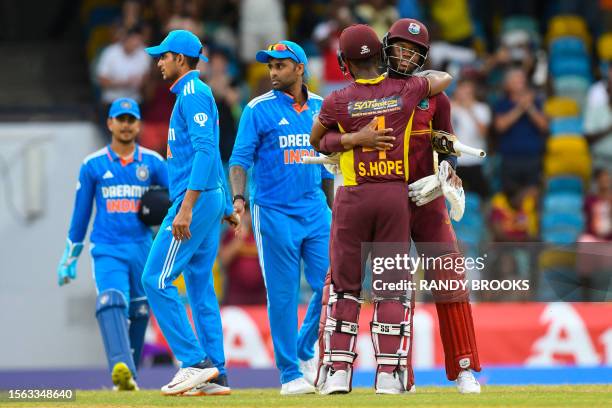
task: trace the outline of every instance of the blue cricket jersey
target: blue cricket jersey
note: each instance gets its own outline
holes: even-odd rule
[[[90,240],[94,243],[116,244],[140,242],[151,238],[152,230],[138,219],[141,196],[153,185],[168,187],[168,175],[166,165],[162,157],[154,151],[136,145],[132,160],[124,162],[108,145],[86,157],[81,167],[80,171],[74,208],[68,238],[72,243],[80,243],[84,241],[92,210],[92,204],[95,198],[96,213]]]
[[[314,117],[319,113],[323,101],[322,97],[303,89],[309,96],[304,106],[299,106],[290,95],[280,91],[273,90],[251,100],[244,110],[240,122],[237,136],[230,161],[230,166],[240,166],[247,170],[253,166],[250,196],[254,203],[262,207],[270,207],[291,215],[303,214],[327,204],[321,186],[322,178],[334,178],[322,165],[301,164],[301,157],[305,155],[316,156],[316,152],[310,144],[309,139]]]
[[[199,71],[193,69],[181,77],[171,86],[171,91],[177,95],[170,121],[168,134],[167,155],[171,202],[182,198],[187,189],[203,191],[222,188],[226,195],[225,215],[229,215],[233,210],[226,179],[222,165],[219,148],[219,120],[217,108],[210,87],[199,79]]]

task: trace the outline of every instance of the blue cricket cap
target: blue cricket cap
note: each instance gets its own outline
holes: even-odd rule
[[[191,57],[198,57],[207,63],[208,59],[201,53],[203,47],[199,38],[194,34],[186,30],[173,30],[163,40],[160,45],[146,48],[145,51],[150,55],[155,58],[160,56],[167,52],[172,52],[185,55]]]
[[[270,58],[284,59],[289,58],[295,61],[295,62],[304,64],[305,74],[307,76],[307,69],[308,60],[305,52],[301,46],[294,42],[286,40],[284,40],[270,46],[267,50],[261,50],[256,53],[256,61],[263,63],[267,63]]]
[[[130,98],[120,98],[113,101],[110,107],[109,112],[109,118],[115,118],[124,114],[128,114],[134,117],[139,120],[141,119],[140,111],[138,103],[134,100]]]

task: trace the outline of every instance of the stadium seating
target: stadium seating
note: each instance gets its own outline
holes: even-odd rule
[[[584,41],[581,38],[573,36],[568,36],[566,37],[560,37],[551,42],[549,47],[550,57],[552,59],[559,56],[574,57],[588,57],[588,55]]]
[[[583,183],[581,179],[577,177],[555,177],[548,180],[547,179],[546,192],[550,194],[561,193],[569,193],[582,194],[584,190]]]
[[[590,180],[591,172],[591,159],[587,143],[581,135],[561,135],[551,138],[547,141],[546,153],[544,159],[544,173],[546,177],[565,176],[572,175],[581,177],[586,183]]]
[[[608,32],[600,36],[598,40],[597,47],[598,54],[600,59],[604,61],[612,61],[612,32]]]
[[[583,134],[583,125],[582,121],[580,117],[576,116],[577,117],[566,117],[553,119],[550,121],[549,128],[551,135],[554,137],[565,134]]]
[[[552,97],[548,98],[545,104],[544,109],[546,115],[551,118],[571,117],[575,117],[580,114],[580,110],[577,102],[571,98],[563,97]]]
[[[590,81],[591,77],[591,68],[588,59],[584,58],[568,58],[561,56],[550,60],[550,68],[552,75],[556,78],[564,76],[580,76]]]
[[[561,245],[570,244],[575,243],[582,232],[583,232],[585,224],[584,215],[580,212],[576,213],[556,212],[546,212],[542,214],[541,228],[542,238],[544,242]]]
[[[583,106],[590,86],[590,80],[586,77],[575,75],[564,75],[554,79],[553,86],[554,91],[557,96],[568,97],[576,100],[579,106]]]
[[[581,193],[578,194],[574,193],[560,192],[562,193],[549,193],[544,197],[543,204],[543,210],[546,214],[548,212],[565,213],[578,213],[582,211],[583,203],[583,197]]]
[[[587,49],[590,49],[592,39],[589,30],[585,21],[582,17],[575,15],[558,15],[550,18],[547,33],[547,42],[550,44],[556,39],[560,37],[573,36],[581,38],[585,43]]]
[[[463,218],[458,222],[453,222],[453,224],[458,240],[467,245],[470,250],[473,250],[478,248],[483,238],[484,224],[480,207],[481,203],[479,196],[477,194],[470,192],[465,192],[465,200],[466,206]]]

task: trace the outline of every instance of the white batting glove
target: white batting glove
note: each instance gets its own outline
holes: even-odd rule
[[[409,196],[414,203],[418,206],[424,205],[443,195],[440,181],[437,175],[434,174],[420,179],[414,182],[409,185]]]
[[[441,185],[442,193],[450,204],[451,207],[449,212],[451,217],[454,221],[459,221],[463,216],[465,209],[465,195],[463,187],[456,187],[450,184],[449,180],[449,176],[453,170],[449,163],[446,161],[442,161],[439,166],[438,173],[437,175]]]

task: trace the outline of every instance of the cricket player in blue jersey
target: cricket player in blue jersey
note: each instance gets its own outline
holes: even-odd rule
[[[230,162],[230,173],[235,211],[239,214],[244,212],[246,173],[253,165],[253,178],[251,184],[251,211],[259,258],[267,290],[268,312],[276,362],[281,374],[281,395],[315,393],[313,385],[316,373],[316,363],[313,359],[321,309],[322,288],[329,264],[328,250],[331,216],[330,206],[333,199],[333,176],[321,166],[304,165],[301,160],[304,155],[316,155],[308,140],[314,117],[318,114],[322,103],[321,97],[308,91],[303,79],[307,71],[307,56],[299,45],[290,41],[282,41],[256,53],[257,61],[268,65],[273,89],[249,102],[242,115],[236,140]],[[303,259],[305,266],[305,276],[314,293],[299,333],[297,313],[300,279],[300,266]]]
[[[152,247],[142,279],[150,303],[160,327],[174,355],[182,365],[175,377],[161,389],[164,395],[197,395],[226,394],[230,392],[226,375],[220,312],[213,285],[212,269],[219,245],[222,218],[236,227],[240,221],[234,214],[226,184],[219,151],[219,122],[217,108],[210,88],[199,79],[199,71],[195,69],[199,59],[208,61],[202,54],[202,44],[194,34],[185,30],[176,30],[169,33],[160,45],[145,49],[152,56],[159,59],[157,64],[165,80],[175,81],[169,90],[177,95],[168,130],[167,155],[171,206]],[[172,283],[182,272],[184,277],[197,333],[196,337],[176,288]]]
[[[136,144],[135,140],[140,131],[140,112],[137,102],[128,98],[114,100],[110,107],[107,125],[113,137],[110,144],[85,158],[80,170],[75,203],[66,247],[58,268],[58,282],[61,287],[76,278],[76,262],[82,250],[94,200],[96,205],[96,214],[90,239],[91,243],[90,249],[93,260],[93,273],[97,292],[96,313],[115,389],[122,390],[137,390],[135,379],[149,316],[149,309],[141,278],[152,241],[152,230],[138,218],[141,197],[153,185],[168,187],[168,175],[165,162],[159,154]]]

